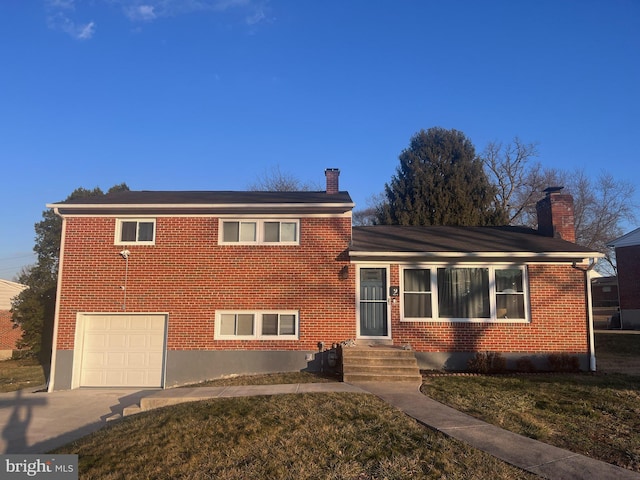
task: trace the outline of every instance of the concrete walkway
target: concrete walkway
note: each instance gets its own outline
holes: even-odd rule
[[[51,393],[22,391],[0,395],[0,424],[2,431],[0,442],[0,453],[43,453],[99,429],[109,419],[119,417],[125,408],[144,402],[150,408],[203,399],[300,393],[345,392],[372,393],[425,425],[486,452],[511,464],[547,479],[640,480],[640,474],[542,443],[493,426],[437,402],[422,394],[418,383],[386,382],[351,384],[333,382],[322,383],[257,386],[178,388],[163,390],[101,389],[84,389]]]
[[[95,431],[104,426],[106,421],[112,418],[119,418],[124,407],[139,402],[142,397],[151,394],[158,390],[149,390],[114,388],[108,389],[84,389],[46,393],[43,389],[28,389],[7,393],[0,393],[0,453],[44,453]]]
[[[420,393],[420,384],[398,383],[387,382],[385,383],[367,383],[357,384],[360,388],[375,395],[404,412],[426,426],[434,429],[492,455],[506,462],[547,479],[562,480],[590,479],[607,480],[640,479],[640,474],[603,462],[518,435],[486,423],[442,404]]]

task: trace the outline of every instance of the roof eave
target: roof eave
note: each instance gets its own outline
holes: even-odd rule
[[[585,262],[590,258],[603,258],[604,254],[597,252],[391,252],[369,251],[349,251],[349,257],[356,259],[360,258],[367,259],[401,259],[405,260],[418,259],[426,259],[449,260],[453,259],[460,260],[519,259],[526,259],[534,261],[551,261],[555,260]]]
[[[203,212],[236,212],[291,211],[336,210],[347,211],[356,207],[354,202],[324,202],[322,203],[230,203],[222,204],[194,203],[184,204],[179,203],[163,204],[75,204],[58,203],[46,204],[47,208],[53,209],[61,215],[67,214],[94,213],[99,214],[109,212],[157,212],[184,211]]]

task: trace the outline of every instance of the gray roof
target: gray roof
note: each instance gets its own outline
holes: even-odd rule
[[[638,228],[616,239],[609,242],[608,246],[611,246],[615,248],[634,246],[640,245],[640,228]]]
[[[310,209],[331,212],[345,212],[353,208],[354,204],[348,192],[339,192],[335,194],[328,194],[323,191],[272,192],[258,191],[123,191],[92,197],[77,198],[47,205],[49,207],[58,209],[61,214],[90,213],[130,213],[141,214],[167,212],[227,213],[245,211],[252,213],[309,211]]]
[[[368,226],[353,228],[353,238],[350,253],[352,257],[404,256],[409,257],[481,257],[485,258],[516,257],[530,257],[534,258],[555,257],[570,258],[574,259],[600,256],[602,254],[561,239],[543,236],[535,230],[523,227],[465,227],[443,226]]]
[[[222,204],[293,203],[353,203],[347,191],[334,194],[328,194],[323,191],[270,192],[260,191],[124,191],[91,197],[77,198],[56,203],[60,205],[118,205],[127,204],[150,205],[185,204],[207,204],[211,205]]]

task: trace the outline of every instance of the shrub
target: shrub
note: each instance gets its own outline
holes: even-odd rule
[[[530,373],[534,373],[538,370],[532,360],[528,357],[520,357],[516,362],[516,370],[519,372]]]
[[[558,354],[552,354],[548,356],[548,363],[551,371],[556,372],[578,372],[580,369],[579,360],[577,356],[573,356],[566,353],[562,353]]]
[[[498,352],[477,352],[474,357],[467,362],[468,370],[477,373],[485,374],[490,373],[498,373],[506,371],[506,359]]]

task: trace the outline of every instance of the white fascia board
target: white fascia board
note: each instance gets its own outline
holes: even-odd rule
[[[511,258],[531,258],[544,260],[545,259],[561,259],[574,260],[579,258],[585,261],[589,258],[603,258],[604,254],[597,252],[516,252],[362,252],[349,252],[351,258],[363,257],[370,258],[380,257],[397,258],[418,258],[422,257],[439,258],[494,258],[498,257]]]
[[[144,209],[244,209],[271,208],[285,209],[292,208],[315,208],[319,207],[326,208],[354,208],[356,204],[352,203],[267,203],[241,204],[157,204],[67,204],[61,203],[46,204],[46,208],[59,209],[85,209],[96,210],[119,209],[135,210]]]

